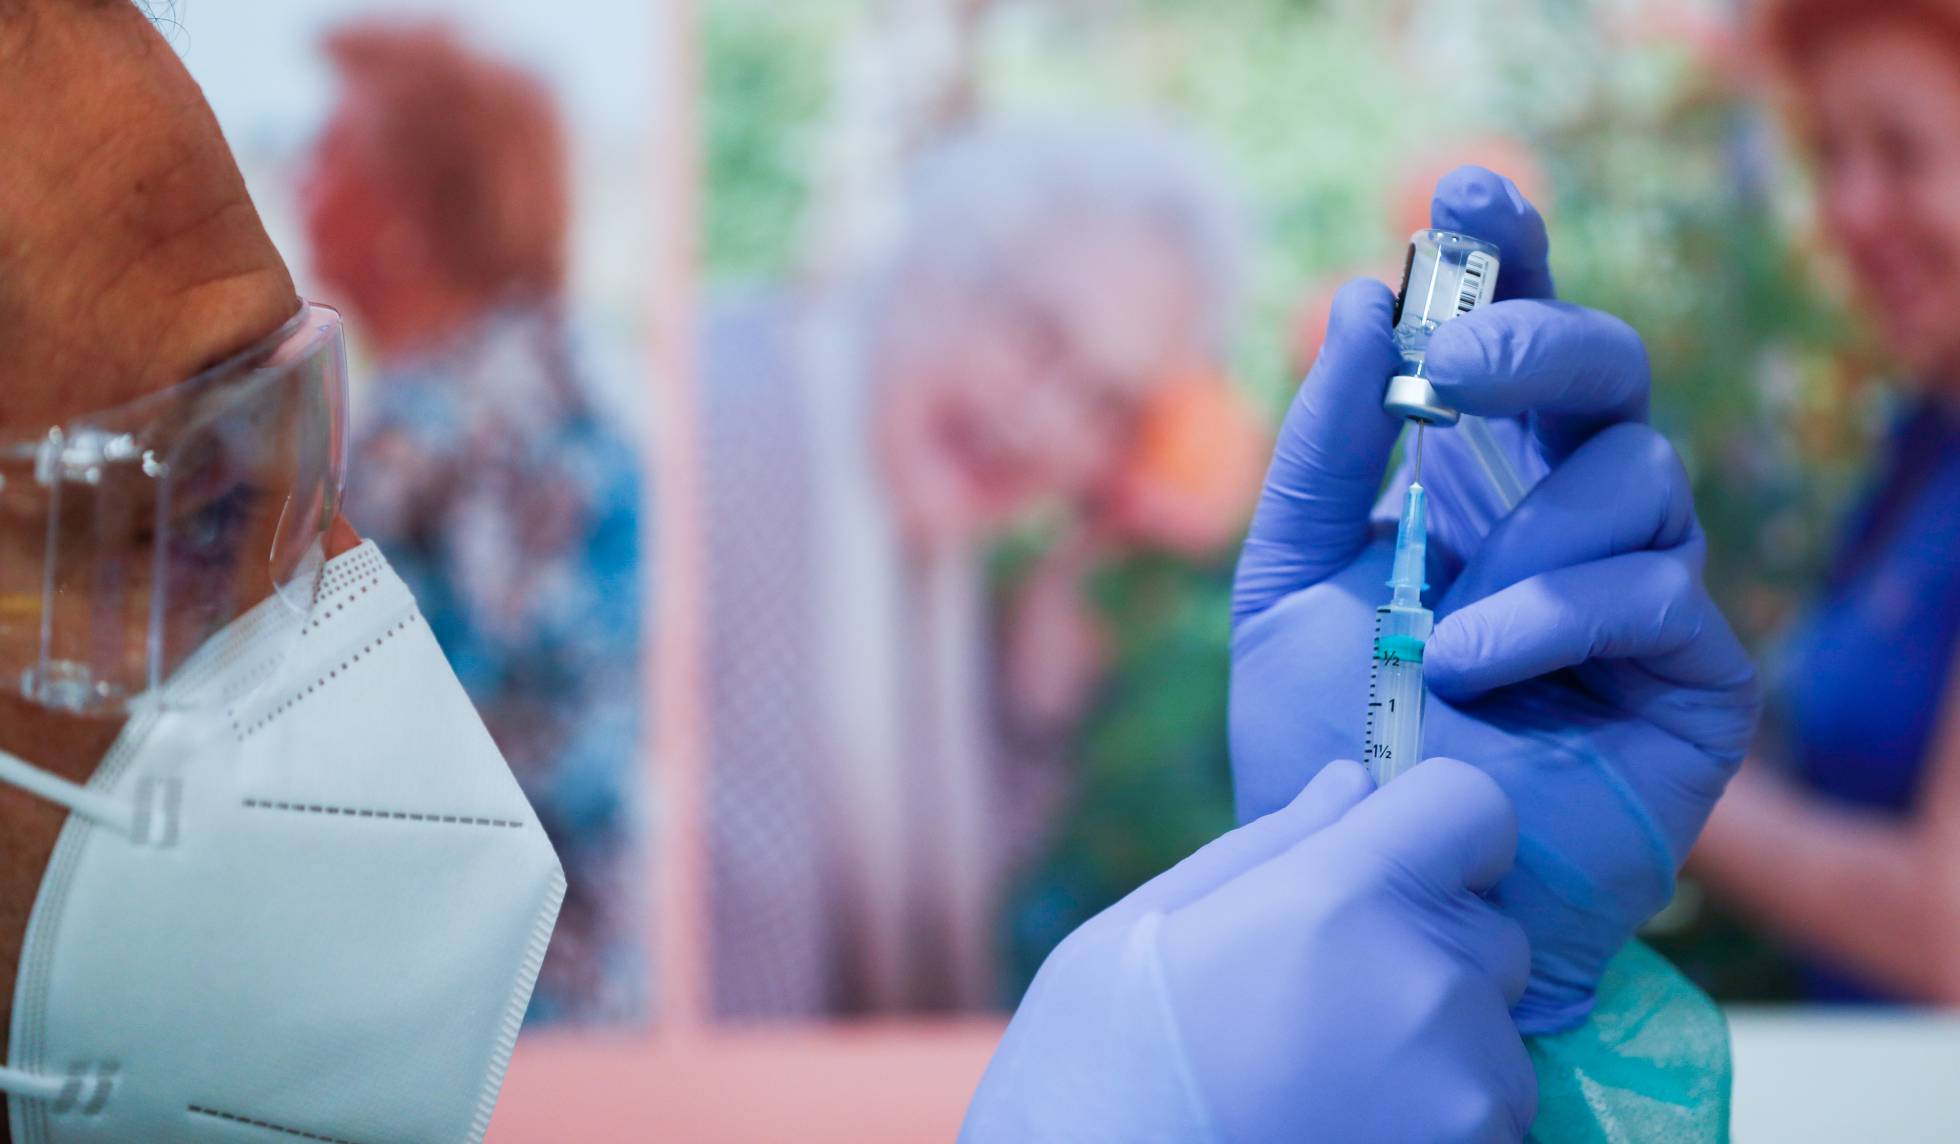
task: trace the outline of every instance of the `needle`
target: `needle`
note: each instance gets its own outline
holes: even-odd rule
[[[1424,425],[1418,421],[1415,446],[1414,480],[1420,483],[1422,469],[1423,443],[1423,435]]]

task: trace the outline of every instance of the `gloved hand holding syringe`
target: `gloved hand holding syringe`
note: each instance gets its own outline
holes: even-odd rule
[[[1433,615],[1422,603],[1427,542],[1426,491],[1421,483],[1422,434],[1427,426],[1454,426],[1464,434],[1504,513],[1522,498],[1525,485],[1481,418],[1463,415],[1443,400],[1424,372],[1429,338],[1443,322],[1478,308],[1491,300],[1501,267],[1498,248],[1472,236],[1430,228],[1412,235],[1394,315],[1394,339],[1402,360],[1399,372],[1388,380],[1382,406],[1412,425],[1414,465],[1397,529],[1387,603],[1377,609],[1364,750],[1369,768],[1378,785],[1397,776],[1420,759],[1423,704],[1423,649],[1433,627]]]
[[[1424,429],[1421,481],[1414,480],[1414,448],[1382,490],[1405,419],[1382,408],[1388,379],[1408,374],[1392,290],[1378,281],[1352,281],[1336,295],[1321,350],[1289,411],[1235,581],[1231,737],[1235,797],[1242,822],[1286,806],[1328,761],[1360,754],[1371,657],[1364,658],[1394,565],[1393,523],[1412,483],[1422,484],[1426,559],[1435,624],[1419,669],[1427,697],[1416,757],[1465,760],[1496,779],[1518,813],[1518,861],[1493,897],[1529,934],[1533,980],[1513,1014],[1526,1034],[1558,1032],[1582,1023],[1605,965],[1673,891],[1675,871],[1747,744],[1755,719],[1753,669],[1701,582],[1705,547],[1684,468],[1665,438],[1645,423],[1651,378],[1637,331],[1616,317],[1556,298],[1545,223],[1513,184],[1490,171],[1465,167],[1439,181],[1431,225],[1480,238],[1503,253],[1493,300],[1438,325],[1424,352],[1421,374],[1448,408],[1481,415],[1530,490],[1507,510],[1463,431]]]

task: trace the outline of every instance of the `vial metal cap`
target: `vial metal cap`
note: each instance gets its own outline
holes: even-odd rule
[[[1389,380],[1384,396],[1383,408],[1392,414],[1430,426],[1452,426],[1459,420],[1459,413],[1445,403],[1434,387],[1426,378],[1407,374],[1397,374]]]

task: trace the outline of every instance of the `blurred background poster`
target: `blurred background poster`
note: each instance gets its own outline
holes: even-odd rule
[[[302,293],[346,313],[357,368],[347,515],[409,581],[433,630],[537,810],[567,870],[569,890],[528,1017],[534,1024],[637,1025],[649,1009],[647,724],[643,662],[651,525],[647,459],[646,278],[650,15],[645,4],[610,2],[258,3],[196,0],[154,9],[208,95],[274,238],[292,265]]]
[[[1230,566],[1277,418],[1315,352],[1332,290],[1355,273],[1393,279],[1437,177],[1464,161],[1503,170],[1548,210],[1562,294],[1622,314],[1643,332],[1655,361],[1655,419],[1679,444],[1696,482],[1718,594],[1757,649],[1773,654],[1823,567],[1862,457],[1888,406],[1854,325],[1832,304],[1808,230],[1805,192],[1734,4],[1395,3],[974,0],[913,3],[714,1],[698,10],[704,96],[702,445],[710,613],[706,686],[713,1010],[727,1017],[955,1010],[1010,1005],[1062,935],[1231,823],[1225,700]],[[1649,935],[1721,998],[1788,1000],[1804,994],[1799,964],[1690,883]]]
[[[529,1016],[572,1035],[528,1040],[498,1119],[564,1139],[576,1109],[600,1140],[655,1121],[681,1138],[911,1138],[924,1123],[952,1125],[1007,1011],[1063,935],[1234,822],[1227,756],[1231,568],[1281,413],[1317,351],[1331,293],[1355,274],[1393,279],[1438,175],[1469,161],[1509,174],[1547,213],[1561,296],[1622,315],[1644,335],[1655,378],[1652,414],[1690,468],[1716,595],[1765,668],[1773,704],[1763,740],[1648,938],[1722,1002],[1956,1002],[1960,979],[1943,970],[1960,799],[1947,667],[1960,632],[1960,420],[1944,379],[1959,376],[1960,94],[1953,57],[1960,12],[1938,2],[1878,26],[1827,0],[1237,0],[285,0],[160,0],[151,6],[205,88],[304,293],[348,312],[358,367],[350,517],[403,571],[564,856],[572,888]],[[1848,1042],[1805,1009],[1783,1026],[1737,1009],[1738,1123],[1793,1105],[1751,1076],[1792,1078]],[[1821,1084],[1803,1116],[1863,1107]],[[907,1131],[842,1135],[876,1108]],[[1750,1073],[1746,1053],[1793,1071]]]
[[[573,890],[531,1014],[536,1022],[635,1026],[685,1010],[722,1024],[1005,1012],[1061,936],[1234,821],[1226,758],[1230,569],[1281,411],[1316,351],[1330,292],[1356,273],[1393,278],[1437,176],[1464,161],[1498,168],[1547,209],[1562,295],[1621,314],[1643,333],[1654,363],[1654,420],[1676,441],[1694,479],[1717,596],[1783,689],[1788,772],[1828,793],[1800,688],[1818,645],[1798,637],[1860,566],[1838,542],[1875,453],[1914,399],[1854,312],[1859,289],[1814,206],[1835,170],[1781,111],[1774,71],[1744,33],[1772,5],[1294,0],[700,0],[695,4],[183,0],[163,15],[238,151],[258,203],[308,294],[348,311],[362,368],[349,512],[405,572],[565,856]],[[1721,1000],[1942,998],[1855,956],[1847,975],[1832,933],[1761,925],[1765,904],[1692,871],[1650,937]],[[1948,631],[1910,713],[1921,733],[1884,789],[1845,797],[1894,826],[1910,817],[1941,709]],[[682,219],[685,280],[678,292],[654,286],[656,235]],[[694,726],[681,758],[656,757],[657,712]],[[678,151],[653,111],[683,116]],[[1937,455],[1936,424],[1911,447]]]

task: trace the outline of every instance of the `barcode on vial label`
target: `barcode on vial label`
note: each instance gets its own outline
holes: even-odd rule
[[[1455,313],[1459,316],[1469,312],[1488,300],[1494,286],[1490,256],[1480,251],[1472,251],[1466,255],[1463,274],[1460,281]]]

